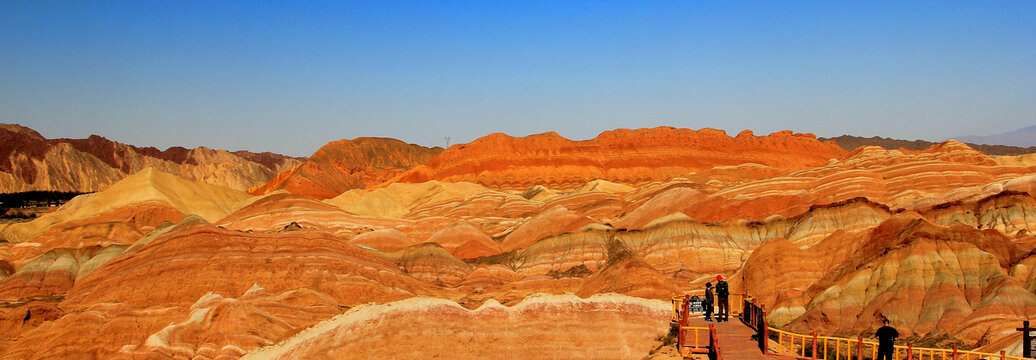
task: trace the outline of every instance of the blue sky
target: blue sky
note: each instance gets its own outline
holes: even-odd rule
[[[1036,2],[742,2],[403,2],[379,1],[251,3],[239,2],[60,2],[0,1],[0,122],[24,124],[50,137],[85,137],[93,133],[133,145],[209,147],[308,155],[328,141],[363,136],[387,136],[429,146],[469,141],[495,131],[520,136],[552,130],[572,139],[588,139],[608,129],[665,126],[725,129],[732,135],[746,128],[762,134],[785,129],[831,137],[843,134],[934,140],[965,134],[988,135],[1036,125]]]

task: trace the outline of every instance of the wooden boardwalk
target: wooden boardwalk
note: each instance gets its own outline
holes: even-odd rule
[[[822,359],[841,358],[851,359],[875,356],[879,343],[858,337],[854,339],[819,335],[815,332],[809,335],[790,332],[768,326],[765,320],[765,309],[754,301],[743,300],[738,316],[732,316],[729,322],[717,323],[703,321],[702,314],[691,310],[701,311],[700,302],[691,307],[691,296],[673,297],[671,320],[675,323],[683,322],[678,333],[677,350],[682,357],[696,359],[748,360],[759,359],[806,359],[805,353],[818,354]],[[940,355],[942,359],[996,359],[1025,360],[1019,356],[1008,356],[1004,350],[1000,350],[999,354],[959,349],[954,345],[951,349],[914,347],[909,341],[905,346],[897,345],[893,356],[897,359],[919,357],[926,354],[933,359]],[[766,342],[768,355],[759,350],[759,342],[752,339],[756,332],[755,328],[762,329],[771,336]],[[1028,322],[1024,322],[1022,328],[1028,328]],[[688,313],[689,317],[685,319],[681,316]],[[749,322],[741,322],[742,317]]]
[[[790,359],[790,357],[777,356],[773,355],[763,355],[759,349],[758,342],[751,339],[755,331],[742,323],[740,319],[732,317],[729,322],[717,323],[712,323],[704,321],[700,316],[690,318],[687,326],[702,327],[708,327],[710,323],[715,325],[720,353],[724,360],[744,360],[767,359]]]

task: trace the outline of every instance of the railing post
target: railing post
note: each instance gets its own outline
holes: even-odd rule
[[[800,354],[800,356],[805,357],[806,345],[806,336],[802,336],[802,344]]]
[[[907,344],[907,360],[912,360],[913,351],[912,344],[913,343],[909,342]],[[954,359],[955,357],[957,355],[954,355]],[[953,353],[956,354],[956,351]]]
[[[710,323],[709,326],[709,355],[708,353],[710,359],[718,359],[718,354],[717,343],[715,337],[715,329],[714,324]]]
[[[858,336],[858,360],[862,360],[864,359],[863,350],[863,341],[862,336]]]
[[[683,349],[685,340],[684,337],[684,332],[681,324],[677,322],[678,332],[678,340],[677,347],[678,353],[682,354]]]
[[[1000,352],[1000,356],[1001,360],[1006,360],[1006,354],[1005,350],[1001,350]]]
[[[742,298],[742,308],[741,315],[742,321],[748,324],[751,324],[751,315],[749,312],[751,309],[747,300],[747,294],[746,292],[746,296]]]
[[[764,355],[768,355],[769,353],[767,346],[768,336],[768,326],[765,319],[765,305],[759,306],[759,318],[758,322],[760,327],[760,331],[759,332],[761,335],[759,339],[759,345],[761,350]]]
[[[680,323],[687,324],[688,317],[691,317],[691,314],[687,312],[691,307],[690,302],[685,295],[684,299],[680,299]]]
[[[1032,346],[1031,344],[1032,340],[1030,332],[1029,321],[1023,321],[1023,327],[1017,330],[1022,331],[1023,339],[1022,343],[1023,351],[1023,357],[1031,358],[1035,355],[1032,352]]]
[[[687,321],[690,321],[691,313],[691,299],[689,295],[684,295],[684,299],[681,303],[681,311],[684,315],[684,319],[687,319]]]
[[[952,351],[951,356],[952,360],[957,360],[958,358],[958,349],[957,345],[953,345],[952,347]]]
[[[686,340],[684,332],[684,328],[687,324],[688,318],[689,300],[686,294],[681,300],[680,309],[680,313],[679,320],[677,324],[678,328],[678,353],[683,354],[683,350],[686,343]]]
[[[762,314],[762,310],[758,304],[757,305],[754,299],[752,302],[753,322],[753,324],[756,328],[757,332],[762,331],[759,327],[760,322],[760,318]]]
[[[746,300],[743,300],[742,305],[743,309],[741,318],[742,322],[750,327],[751,327],[751,316],[750,309],[749,305]]]
[[[812,331],[812,337],[813,341],[812,346],[811,359],[817,360],[818,356],[817,358],[818,342],[818,335],[816,331]]]
[[[711,358],[714,359],[718,358],[718,354],[717,341],[715,334],[715,328],[714,324],[710,323],[709,334],[709,343],[710,351],[712,354]]]
[[[741,318],[743,322],[747,325],[751,326],[751,313],[752,309],[749,303],[746,298],[742,299],[742,312]]]

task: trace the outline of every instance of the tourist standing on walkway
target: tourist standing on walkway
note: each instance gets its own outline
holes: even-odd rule
[[[729,288],[727,282],[723,280],[722,275],[717,275],[716,294],[717,298],[718,310],[716,317],[717,322],[728,322],[729,302]]]
[[[883,326],[877,330],[875,335],[879,340],[878,355],[876,360],[881,360],[885,359],[889,360],[893,360],[894,344],[899,335],[898,331],[894,327],[889,326],[890,322],[888,319],[883,319]]]
[[[704,312],[704,317],[705,321],[710,322],[712,321],[713,308],[714,304],[714,298],[711,283],[705,283],[705,293],[703,302]]]

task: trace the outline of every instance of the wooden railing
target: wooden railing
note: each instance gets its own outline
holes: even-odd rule
[[[681,355],[686,357],[693,353],[702,354],[706,354],[709,358],[714,360],[723,358],[720,352],[719,344],[714,324],[710,324],[706,327],[680,326],[679,330],[678,345],[678,350]],[[704,338],[702,333],[708,334],[708,340]],[[706,344],[701,341],[706,340]],[[693,342],[690,341],[693,337]]]
[[[744,324],[757,332],[757,337],[758,347],[763,354],[768,353],[767,346],[767,341],[769,328],[765,319],[765,310],[764,306],[759,305],[753,300],[749,301],[747,296],[743,302],[741,319]]]
[[[765,307],[757,304],[753,301],[743,300],[742,320],[745,325],[756,330],[760,349],[764,354],[782,355],[800,359],[823,360],[861,360],[877,358],[878,343],[864,340],[861,336],[854,339],[825,336],[819,336],[816,332],[806,335],[786,331],[768,326],[765,319]],[[995,354],[964,350],[960,350],[955,346],[950,349],[928,348],[913,347],[912,343],[894,346],[893,360],[1026,360],[1022,357],[1006,355],[1005,351]],[[775,340],[774,348],[770,346],[769,340]],[[773,335],[777,339],[770,339]]]
[[[671,322],[679,322],[681,307],[685,300],[689,300],[691,296],[697,295],[704,296],[694,293],[690,294],[671,298]],[[741,303],[746,296],[743,294],[730,294],[729,299],[730,308],[729,309],[729,316],[734,317],[741,314],[743,310],[737,304]],[[697,315],[701,315],[704,313],[695,311],[690,313],[692,316]]]
[[[723,358],[720,349],[720,347],[714,324],[709,324],[710,340],[710,346],[708,356],[710,360],[722,360]]]
[[[702,353],[707,352],[708,345],[712,343],[710,339],[708,343],[702,343],[702,331],[711,336],[709,332],[709,328],[704,327],[680,326],[678,336],[678,350],[688,349],[693,353]]]
[[[688,326],[690,317],[699,313],[691,313],[689,307],[689,301],[690,295],[681,297],[673,298],[673,313],[674,319],[677,324],[677,347],[678,351],[682,356],[686,356],[692,353],[707,354],[710,360],[722,360],[723,358],[720,352],[718,340],[714,324],[711,324],[707,327]],[[703,344],[703,332],[707,332],[708,336],[707,343]]]
[[[854,339],[825,336],[820,336],[815,333],[809,335],[805,335],[768,327],[768,332],[776,334],[775,347],[767,350],[771,353],[795,357],[800,359],[845,360],[861,360],[877,358],[878,342],[865,340],[861,337]],[[913,347],[912,343],[894,346],[893,359],[898,360],[934,360],[938,359],[953,360],[1025,360],[1019,356],[1007,356],[1004,350],[997,354],[965,350],[960,350],[955,346],[950,349]]]

